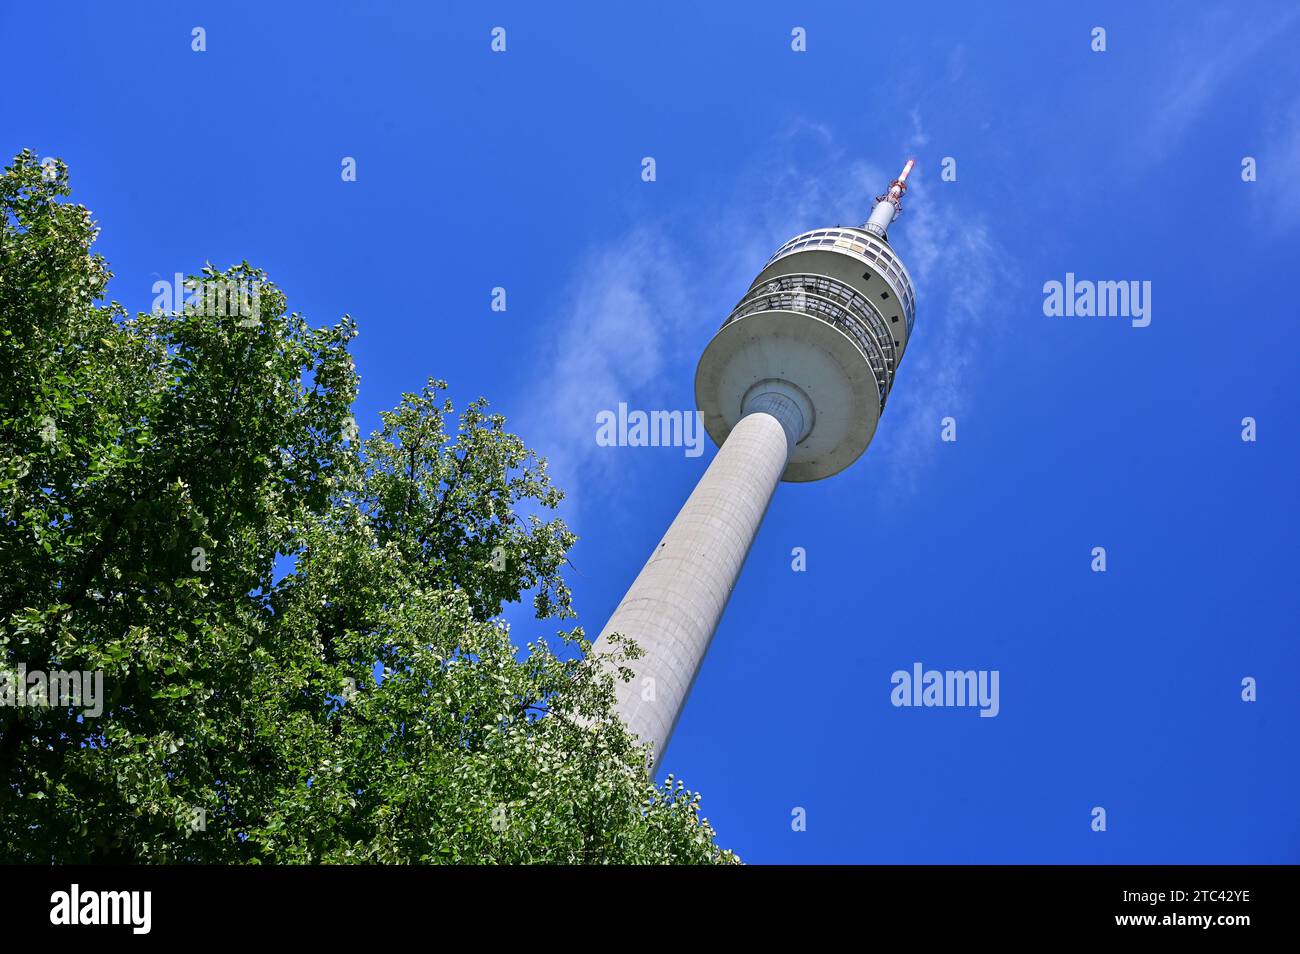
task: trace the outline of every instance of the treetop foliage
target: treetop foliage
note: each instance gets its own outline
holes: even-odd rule
[[[98,232],[87,209],[70,202],[67,168],[24,151],[0,180],[0,672],[75,673],[102,672],[102,712],[59,703],[49,679],[49,704],[0,700],[0,860],[15,862],[715,863],[737,860],[717,847],[696,795],[672,780],[658,787],[646,775],[643,751],[614,714],[614,685],[638,650],[627,642],[599,658],[579,627],[517,646],[499,617],[505,605],[531,596],[538,620],[575,616],[562,571],[575,536],[553,512],[562,497],[540,460],[480,398],[456,413],[441,380],[403,398],[364,441],[350,414],[359,383],[348,348],[358,329],[346,315],[331,327],[313,328],[264,272],[247,263],[188,276],[193,288],[247,289],[252,310],[189,304],[132,316],[105,296],[112,273],[93,247]]]

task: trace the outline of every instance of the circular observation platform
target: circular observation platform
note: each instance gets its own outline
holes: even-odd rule
[[[744,400],[756,383],[767,380],[785,381],[802,391],[813,408],[811,428],[793,450],[782,480],[796,482],[818,480],[842,471],[863,453],[873,437],[914,324],[915,298],[909,274],[887,243],[860,228],[836,228],[803,233],[786,243],[774,254],[707,346],[696,371],[696,400],[711,438],[720,446],[741,417]]]

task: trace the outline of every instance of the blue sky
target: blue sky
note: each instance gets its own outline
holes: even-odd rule
[[[1300,241],[1300,10],[1293,4],[909,4],[892,8],[845,2],[713,4],[312,4],[221,2],[0,8],[11,78],[0,112],[9,156],[25,146],[69,161],[76,199],[94,210],[120,302],[147,311],[159,276],[247,259],[268,270],[296,308],[320,324],[354,315],[362,429],[428,376],[446,377],[459,404],[484,394],[543,455],[570,496],[562,512],[579,534],[571,580],[583,624],[595,635],[709,461],[672,448],[596,447],[594,413],[612,407],[691,409],[697,355],[774,248],[804,229],[859,222],[908,155],[920,163],[891,240],[911,270],[918,294],[916,330],[875,440],[862,460],[830,481],[779,488],[663,764],[703,794],[721,842],[752,862],[1300,862],[1297,426],[1295,275]],[[890,705],[891,673],[920,661],[926,668],[1000,671],[1000,713]],[[1152,282],[1151,323],[1044,316],[1043,282],[1079,278]],[[553,627],[509,613],[520,642]],[[1258,702],[1241,701],[1241,679],[1258,679]],[[493,287],[507,288],[507,312],[489,309]],[[942,417],[957,419],[957,441],[940,441]],[[341,181],[342,157],[357,159],[357,182]],[[1090,570],[1094,546],[1107,548],[1107,572]],[[656,158],[657,182],[641,181],[642,157]],[[191,51],[192,27],[207,30],[207,52]],[[806,28],[807,52],[790,50],[792,28]],[[957,181],[939,180],[942,158],[957,160]],[[506,53],[489,49],[494,26],[506,28]],[[1258,420],[1258,440],[1241,441],[1244,416]],[[793,547],[806,548],[807,572],[791,571]],[[1090,49],[1092,27],[1106,28],[1106,52]],[[1107,809],[1107,831],[1091,831],[1093,807]],[[1258,181],[1241,181],[1245,156],[1257,159]],[[792,831],[793,809],[806,810],[807,831]]]

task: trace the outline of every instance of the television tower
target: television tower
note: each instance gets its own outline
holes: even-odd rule
[[[646,655],[627,664],[636,674],[632,682],[617,682],[619,714],[642,742],[653,743],[652,772],[665,750],[778,481],[812,481],[835,475],[855,461],[870,443],[913,328],[915,307],[911,278],[887,241],[887,228],[898,215],[914,161],[909,159],[862,227],[823,229],[800,234],[778,248],[706,347],[695,373],[696,401],[718,453],[598,637],[595,648],[607,650],[610,633],[633,638]]]

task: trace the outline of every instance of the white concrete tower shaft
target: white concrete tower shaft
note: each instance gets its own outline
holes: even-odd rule
[[[645,655],[627,665],[637,674],[631,682],[617,684],[619,713],[642,742],[652,742],[655,764],[664,752],[772,496],[786,468],[792,449],[808,428],[806,399],[789,387],[773,382],[758,388],[745,404],[745,411],[604,628],[598,642],[615,632],[633,637]]]

